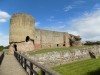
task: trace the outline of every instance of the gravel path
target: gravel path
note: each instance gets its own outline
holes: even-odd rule
[[[20,65],[16,59],[15,59],[14,55],[5,55],[5,56],[2,63],[0,67],[0,75],[28,75]]]

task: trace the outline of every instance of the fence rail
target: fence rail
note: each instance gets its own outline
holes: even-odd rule
[[[60,75],[60,74],[45,67],[41,65],[30,59],[23,55],[22,55],[19,53],[15,51],[14,50],[14,55],[21,65],[25,70],[27,73],[27,68],[28,68],[30,72],[29,71],[29,75]],[[40,69],[40,74],[34,69],[34,65],[35,66]],[[30,63],[27,63],[28,62]]]
[[[2,52],[0,56],[0,66],[2,62],[4,57],[4,52]]]

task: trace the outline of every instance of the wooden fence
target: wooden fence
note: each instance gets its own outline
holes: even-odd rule
[[[60,74],[45,67],[39,64],[34,61],[19,53],[15,51],[14,50],[14,55],[19,62],[25,70],[27,72],[27,68],[28,68],[30,72],[28,72],[29,75],[60,75]],[[39,70],[40,71],[36,71],[34,68],[34,66],[38,68]]]

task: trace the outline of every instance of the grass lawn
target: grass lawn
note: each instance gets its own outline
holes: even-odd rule
[[[96,59],[90,59],[76,62],[62,65],[55,67],[51,68],[54,70],[58,72],[62,75],[100,75],[100,58]]]
[[[37,54],[50,52],[55,51],[60,51],[69,50],[82,48],[88,47],[90,46],[77,46],[75,47],[62,48],[52,48],[39,50],[29,51],[28,52],[29,55]]]

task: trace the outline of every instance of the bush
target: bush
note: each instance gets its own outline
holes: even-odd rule
[[[7,46],[3,47],[5,46],[0,46],[0,51],[2,51],[4,49],[8,49],[10,47],[8,46]]]
[[[0,46],[0,51],[1,51],[5,48],[3,46]]]
[[[83,45],[100,45],[100,41],[93,42],[89,41],[85,41],[87,42]]]

